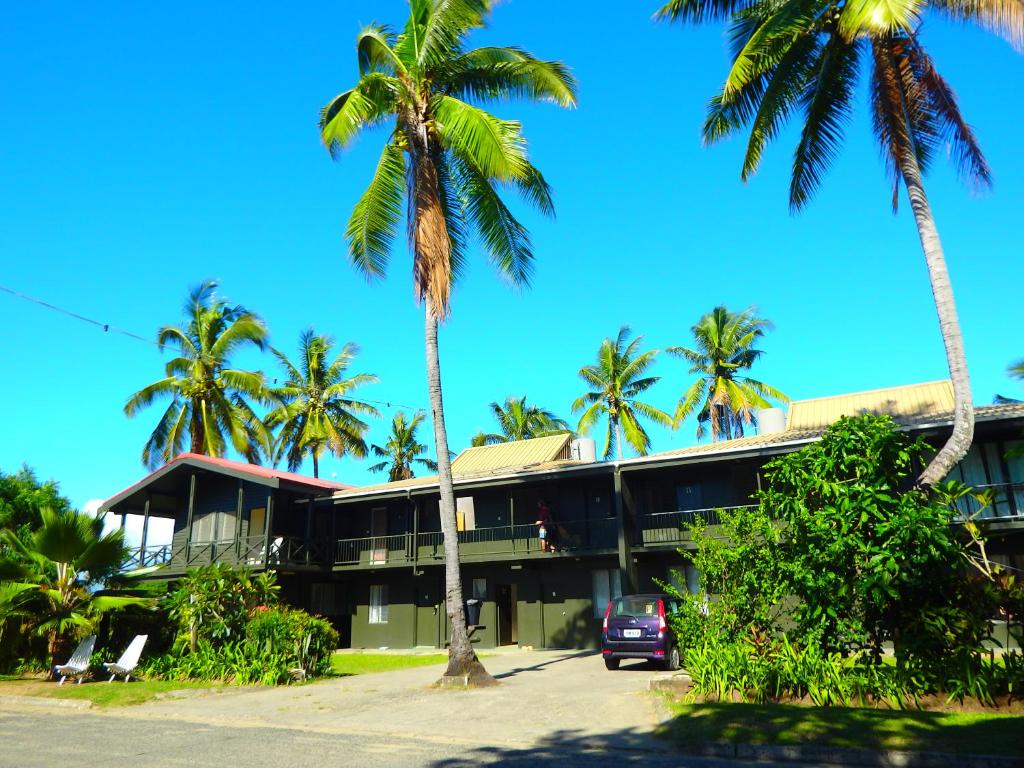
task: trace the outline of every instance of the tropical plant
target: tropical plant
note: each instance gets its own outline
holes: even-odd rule
[[[192,290],[184,307],[187,323],[183,326],[165,326],[158,331],[157,342],[161,350],[169,346],[178,354],[165,365],[166,376],[136,392],[123,407],[129,419],[158,398],[170,397],[171,401],[146,443],[141,457],[149,468],[170,461],[188,445],[191,452],[216,457],[223,456],[228,442],[250,462],[258,463],[262,453],[270,453],[270,435],[246,399],[266,401],[267,393],[263,373],[230,368],[230,355],[248,345],[263,350],[268,332],[261,319],[240,305],[232,306],[216,295],[217,282],[205,281]]]
[[[1018,3],[998,0],[937,0],[895,3],[884,0],[784,0],[770,4],[753,0],[670,0],[657,15],[679,21],[729,20],[734,59],[722,91],[711,100],[703,133],[708,144],[751,126],[741,174],[745,180],[757,170],[765,144],[777,137],[792,112],[803,112],[802,129],[793,159],[789,198],[793,211],[802,208],[821,184],[828,166],[836,159],[845,128],[852,113],[858,80],[866,68],[873,130],[892,182],[894,212],[901,183],[906,189],[924,253],[955,395],[953,433],[917,479],[926,487],[941,481],[967,452],[972,442],[974,419],[969,376],[954,298],[941,243],[922,180],[936,154],[948,154],[963,179],[975,189],[990,186],[990,171],[971,128],[962,116],[953,90],[937,70],[920,37],[920,26],[929,9],[959,21],[970,21],[997,32],[1018,46],[1024,43],[1024,16]]]
[[[604,414],[608,418],[603,454],[606,459],[616,454],[619,459],[623,458],[622,443],[623,437],[639,455],[645,455],[650,447],[650,438],[640,422],[641,416],[663,426],[672,426],[673,420],[667,413],[636,398],[659,381],[660,377],[644,376],[655,360],[658,350],[638,351],[643,337],[639,336],[629,342],[630,328],[623,325],[614,341],[607,338],[603,340],[598,351],[596,364],[582,367],[578,375],[593,389],[576,399],[572,405],[573,413],[583,411],[577,429],[580,434],[587,434]]]
[[[538,169],[529,162],[520,123],[495,117],[477,104],[508,98],[547,101],[568,107],[575,104],[575,83],[562,63],[542,61],[519,48],[489,47],[466,50],[466,35],[484,25],[492,0],[410,0],[410,15],[401,33],[377,24],[366,27],[355,41],[360,75],[357,85],[333,98],[321,112],[321,139],[335,156],[363,129],[391,123],[390,133],[369,187],[354,208],[346,231],[352,263],[369,278],[383,277],[405,206],[413,261],[414,295],[423,305],[428,386],[439,467],[441,525],[444,539],[447,607],[451,629],[447,675],[479,674],[481,681],[489,681],[469,642],[463,606],[454,497],[442,399],[437,344],[438,323],[449,315],[451,287],[465,267],[470,235],[475,233],[497,270],[514,284],[526,285],[534,259],[528,232],[506,206],[499,191],[512,188],[545,214],[553,211],[550,189]]]
[[[744,424],[749,425],[755,420],[754,410],[770,407],[769,398],[785,402],[789,399],[780,391],[762,382],[743,375],[764,353],[754,346],[772,326],[770,322],[757,316],[753,307],[740,312],[730,312],[725,306],[718,306],[704,316],[691,328],[696,348],[666,347],[666,353],[685,359],[690,365],[689,373],[700,375],[680,398],[674,417],[677,425],[697,409],[697,437],[704,437],[709,425],[713,441],[744,436]]]
[[[425,413],[416,413],[407,421],[405,412],[397,411],[392,419],[391,432],[384,446],[374,444],[370,447],[373,455],[384,460],[369,467],[370,471],[377,472],[388,471],[389,482],[414,478],[414,465],[419,464],[433,472],[439,471],[437,463],[423,456],[428,447],[417,440],[416,431],[425,418]]]
[[[369,374],[345,375],[359,349],[354,343],[345,344],[333,361],[329,360],[334,343],[330,336],[316,335],[310,327],[300,335],[299,364],[294,364],[279,350],[270,348],[286,372],[287,379],[284,385],[270,389],[270,396],[280,404],[265,416],[264,422],[269,430],[280,427],[281,431],[276,438],[273,456],[274,463],[287,456],[288,470],[297,472],[306,454],[312,457],[314,478],[319,476],[319,458],[326,449],[339,458],[347,453],[363,458],[368,451],[363,437],[369,426],[356,414],[378,417],[380,412],[369,404],[352,398],[352,393],[361,386],[379,381],[376,376]]]
[[[559,433],[567,433],[571,431],[566,421],[556,417],[554,413],[535,405],[527,405],[525,396],[520,398],[508,396],[504,406],[492,401],[489,407],[499,426],[500,433],[479,433],[472,438],[472,446],[480,446],[543,437]]]
[[[9,530],[0,531],[0,537],[17,558],[6,562],[0,574],[5,592],[12,597],[17,593],[18,602],[30,611],[30,624],[36,633],[48,637],[48,653],[52,661],[65,655],[75,634],[83,634],[94,630],[102,613],[135,605],[149,605],[148,599],[103,589],[105,583],[117,576],[126,558],[123,530],[103,533],[103,519],[73,510],[53,510],[45,507],[41,512],[41,526],[24,542]],[[28,597],[27,605],[19,599]]]
[[[27,534],[41,525],[41,509],[46,508],[62,511],[71,509],[70,501],[60,493],[58,483],[51,481],[41,482],[31,468],[26,465],[17,471],[9,474],[0,471],[0,527]]]
[[[272,570],[254,575],[247,570],[221,563],[190,570],[164,602],[168,617],[178,625],[178,647],[187,644],[192,652],[196,651],[200,643],[220,643],[243,636],[246,623],[257,608],[277,605],[280,587],[276,583],[276,575]]]
[[[954,508],[911,486],[914,469],[932,449],[920,438],[912,439],[888,416],[843,417],[826,431],[821,441],[767,463],[763,469],[764,489],[757,494],[762,507],[786,524],[785,556],[790,570],[790,591],[798,601],[793,617],[801,634],[813,634],[827,651],[865,650],[880,660],[884,643],[893,642],[898,663],[914,655],[936,657],[948,654],[966,631],[979,631],[964,609],[977,600],[958,601],[953,598],[961,591],[958,568],[966,563],[966,550],[953,526]],[[965,639],[967,646],[980,644],[979,636]]]

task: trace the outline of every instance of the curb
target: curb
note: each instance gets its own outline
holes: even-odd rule
[[[763,745],[721,742],[709,742],[692,748],[682,748],[685,752],[705,757],[767,762],[784,761],[846,766],[864,766],[868,768],[1024,768],[1024,758],[1003,756],[886,750],[876,750],[814,745]]]
[[[67,709],[86,710],[92,708],[92,702],[88,700],[53,698],[38,696],[0,695],[0,708],[6,707],[11,708],[20,708],[24,707],[50,709]]]

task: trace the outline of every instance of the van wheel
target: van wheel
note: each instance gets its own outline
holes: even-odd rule
[[[672,646],[666,655],[664,663],[665,670],[670,671],[677,671],[681,665],[680,653],[677,646]]]
[[[620,665],[620,659],[614,659],[606,658],[604,661],[607,670],[612,670],[610,671],[618,670]]]

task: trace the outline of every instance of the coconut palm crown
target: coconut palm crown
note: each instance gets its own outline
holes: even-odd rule
[[[578,432],[587,435],[603,414],[607,416],[607,428],[603,452],[606,459],[614,454],[621,459],[623,438],[640,455],[645,455],[650,448],[650,439],[639,418],[643,417],[663,426],[673,426],[673,420],[668,414],[649,404],[638,400],[637,396],[655,385],[661,377],[644,375],[654,363],[658,350],[639,351],[642,335],[629,342],[630,329],[623,325],[615,340],[604,339],[599,349],[596,364],[582,367],[578,375],[593,389],[575,400],[572,405],[573,412],[583,411],[578,424]]]
[[[417,440],[416,431],[425,419],[425,414],[417,413],[407,420],[405,412],[399,411],[393,417],[390,435],[383,446],[375,444],[371,446],[372,455],[385,460],[369,467],[370,471],[377,472],[387,471],[389,481],[407,480],[415,476],[414,465],[418,464],[433,472],[438,471],[437,463],[423,456],[428,447]]]
[[[528,232],[508,208],[501,193],[511,190],[545,214],[554,213],[550,190],[540,171],[529,161],[520,122],[498,118],[482,107],[484,103],[512,99],[548,102],[567,107],[575,105],[575,83],[563,63],[540,60],[518,47],[467,47],[467,35],[484,25],[492,0],[409,0],[410,16],[400,32],[376,23],[365,28],[356,39],[359,78],[355,85],[336,96],[321,110],[321,139],[336,157],[363,129],[387,126],[387,138],[370,184],[353,209],[346,231],[351,262],[370,279],[383,277],[404,212],[412,259],[413,295],[424,304],[424,331],[428,390],[438,463],[441,528],[445,544],[445,591],[451,638],[446,676],[468,675],[475,685],[492,683],[470,644],[463,604],[454,493],[443,405],[437,339],[438,323],[449,315],[452,284],[464,269],[471,239],[476,240],[500,274],[516,285],[528,285],[534,256]]]
[[[752,307],[740,312],[730,312],[725,306],[718,306],[704,316],[691,328],[696,348],[672,346],[665,349],[667,353],[685,359],[690,365],[689,373],[699,375],[679,400],[675,415],[676,425],[697,410],[697,438],[705,437],[709,425],[713,441],[743,437],[745,426],[754,423],[755,410],[772,406],[768,399],[787,402],[788,398],[779,390],[743,374],[764,354],[753,346],[773,326],[768,320],[758,317]]]
[[[489,445],[548,436],[559,433],[567,433],[571,431],[566,421],[557,417],[554,413],[535,405],[528,405],[526,396],[519,398],[508,396],[504,406],[494,401],[488,406],[499,426],[500,433],[479,433],[472,438],[471,445],[476,446]]]
[[[233,353],[248,346],[264,349],[268,331],[260,318],[240,305],[232,306],[216,295],[217,282],[207,281],[192,289],[184,307],[187,323],[183,326],[165,326],[158,331],[157,341],[161,350],[170,346],[177,355],[164,366],[166,376],[135,393],[124,406],[125,415],[132,417],[159,398],[171,398],[170,402],[144,446],[141,460],[151,468],[169,461],[184,450],[215,457],[223,457],[229,444],[250,462],[258,463],[262,455],[270,452],[270,434],[250,405],[249,400],[266,401],[267,393],[263,373],[231,368],[230,358]]]
[[[926,488],[943,479],[970,447],[974,426],[972,393],[958,316],[941,242],[922,180],[936,156],[947,155],[968,186],[985,189],[991,183],[991,173],[974,134],[961,113],[954,93],[923,45],[918,31],[929,12],[962,22],[972,22],[1006,37],[1019,51],[1024,43],[1024,5],[1016,0],[671,0],[656,14],[662,18],[693,22],[728,20],[734,58],[722,90],[710,102],[703,133],[707,143],[750,128],[741,174],[745,180],[757,170],[766,144],[778,137],[789,118],[799,113],[802,125],[792,164],[789,199],[792,210],[803,208],[823,181],[827,169],[837,157],[858,91],[858,80],[866,74],[873,132],[891,181],[894,212],[901,185],[906,188],[925,258],[955,396],[954,424],[951,436],[917,479]]]
[[[348,454],[363,458],[368,451],[363,437],[369,426],[358,415],[376,417],[380,415],[375,407],[352,397],[353,391],[365,385],[378,382],[378,378],[370,373],[345,376],[359,349],[355,343],[346,343],[331,361],[334,342],[329,336],[317,335],[310,327],[300,335],[299,356],[297,365],[277,349],[271,348],[286,373],[287,379],[283,385],[271,388],[270,395],[279,405],[268,413],[264,421],[269,430],[281,427],[275,441],[273,458],[276,463],[286,456],[289,471],[297,471],[306,455],[312,457],[314,478],[319,476],[319,458],[326,449],[338,457]]]

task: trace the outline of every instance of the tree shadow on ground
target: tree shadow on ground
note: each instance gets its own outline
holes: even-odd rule
[[[494,679],[502,679],[513,677],[518,674],[525,672],[539,671],[553,664],[576,658],[595,655],[599,652],[589,650],[577,652],[568,651],[563,655],[533,665],[517,667],[511,670],[494,675]]]
[[[1012,714],[945,712],[844,707],[820,707],[774,704],[763,705],[736,703],[697,703],[680,706],[675,717],[664,723],[659,730],[659,735],[685,749],[712,742],[742,744],[811,744],[837,747],[1024,756],[1024,716]]]

